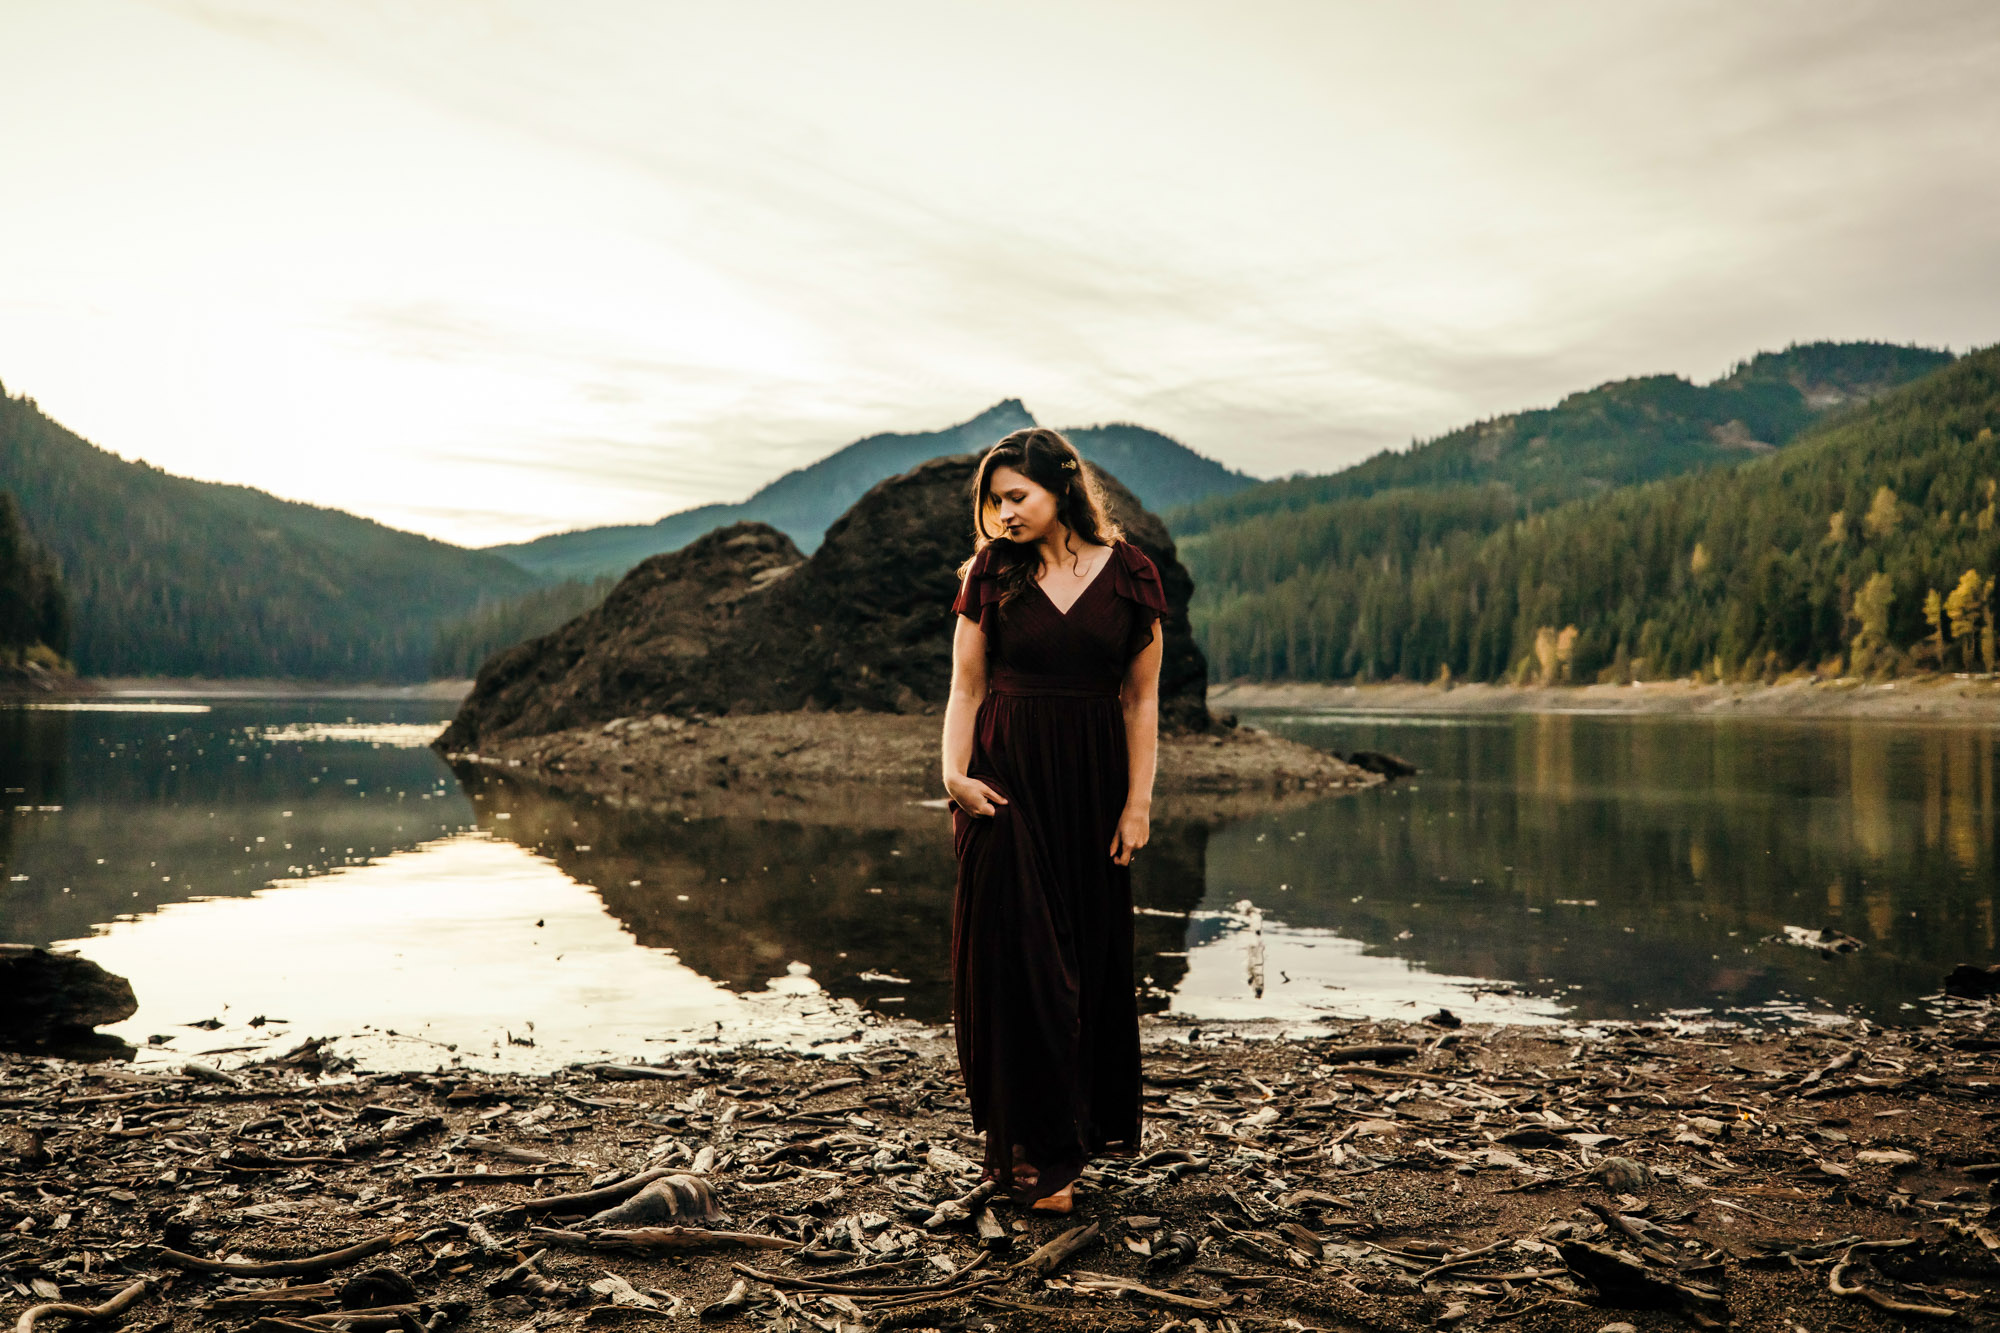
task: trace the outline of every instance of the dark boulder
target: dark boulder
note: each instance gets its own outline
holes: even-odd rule
[[[682,549],[649,558],[629,573],[600,606],[550,634],[499,654],[482,668],[472,693],[437,745],[448,752],[646,714],[707,715],[825,710],[911,713],[940,712],[949,688],[957,568],[973,547],[968,495],[977,455],[937,458],[878,484],[829,528],[819,549],[807,559],[784,534],[762,523],[740,523],[709,533]],[[1169,603],[1160,693],[1162,730],[1207,730],[1206,663],[1188,628],[1187,604],[1193,585],[1163,524],[1109,474],[1098,472],[1115,519],[1159,568]]]
[[[1405,759],[1390,753],[1368,750],[1360,750],[1344,756],[1345,761],[1365,771],[1379,774],[1391,778],[1414,776],[1419,772],[1418,766]]]
[[[138,1007],[130,982],[79,956],[20,944],[0,944],[0,1038],[12,1042],[33,1042],[69,1036],[131,1017]]]
[[[1945,992],[1951,996],[1976,999],[2000,996],[2000,964],[1985,966],[1970,964],[1959,964],[1945,979]]]

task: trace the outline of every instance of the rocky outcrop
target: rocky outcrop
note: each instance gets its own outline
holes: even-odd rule
[[[0,1040],[13,1043],[70,1036],[131,1017],[138,1008],[130,982],[79,956],[26,945],[0,944]]]
[[[548,635],[504,652],[488,662],[439,747],[455,752],[633,717],[686,717],[822,711],[923,714],[940,711],[948,693],[958,565],[973,547],[967,497],[978,456],[969,454],[934,459],[876,485],[829,529],[821,546],[809,559],[782,533],[762,523],[738,523],[639,564],[598,607]],[[1158,566],[1169,602],[1161,683],[1161,729],[1204,732],[1218,726],[1206,710],[1206,664],[1190,633],[1186,607],[1193,585],[1163,524],[1113,478],[1099,471],[1112,511],[1128,537]]]

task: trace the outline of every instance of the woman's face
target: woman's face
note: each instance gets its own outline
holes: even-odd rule
[[[1056,496],[1015,468],[1003,465],[995,468],[989,475],[989,526],[999,526],[999,535],[1019,544],[1040,541],[1056,524]]]

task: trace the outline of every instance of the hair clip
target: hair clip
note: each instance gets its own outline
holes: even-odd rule
[[[1062,462],[1061,466],[1066,469],[1072,470],[1076,470],[1078,465],[1075,459],[1067,459]]]

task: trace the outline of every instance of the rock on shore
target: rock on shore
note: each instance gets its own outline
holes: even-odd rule
[[[26,945],[0,943],[0,1041],[31,1042],[74,1035],[131,1017],[138,1007],[130,982],[79,956]]]
[[[507,741],[603,726],[616,719],[789,713],[795,710],[899,715],[939,713],[948,694],[958,565],[972,548],[969,490],[977,455],[936,458],[874,487],[829,529],[821,547],[807,559],[782,532],[761,523],[738,523],[639,564],[598,607],[548,635],[495,656],[480,672],[475,688],[438,744],[447,751],[488,751]],[[1097,472],[1117,522],[1159,568],[1169,603],[1160,693],[1161,730],[1207,732],[1222,727],[1205,706],[1207,665],[1188,628],[1187,605],[1193,585],[1163,524],[1112,476]]]
[[[682,811],[807,819],[816,813],[839,822],[854,822],[863,806],[876,811],[942,795],[938,716],[794,712],[688,719],[659,714],[480,745],[479,751],[448,751],[466,773],[480,768],[529,774],[539,786],[579,795],[668,804]],[[1248,726],[1205,732],[1167,732],[1160,740],[1155,787],[1156,815],[1220,819],[1248,814],[1282,797],[1296,799],[1376,784],[1384,779],[1325,752]]]

